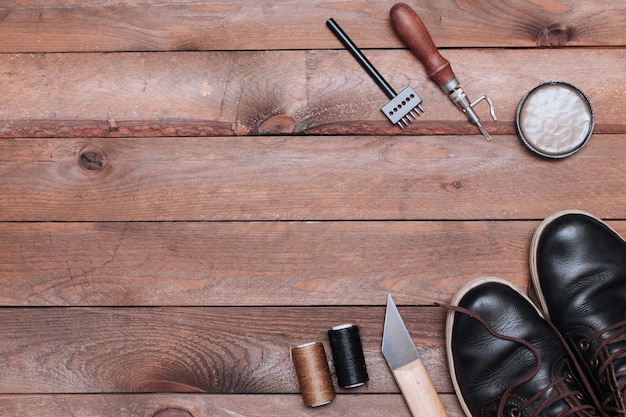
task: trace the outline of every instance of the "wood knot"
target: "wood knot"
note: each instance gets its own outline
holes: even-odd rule
[[[563,46],[572,40],[574,32],[572,27],[558,23],[547,26],[540,31],[536,39],[537,46],[547,47],[556,46]]]
[[[78,162],[79,166],[86,170],[93,171],[101,170],[105,167],[107,162],[106,157],[101,151],[93,150],[85,150],[80,153]]]
[[[295,119],[292,116],[280,114],[282,115],[276,115],[266,120],[259,126],[258,131],[259,134],[278,134],[293,133],[296,125]]]
[[[160,411],[156,413],[153,417],[193,417],[193,415],[186,411],[181,409],[175,408],[168,408],[170,409],[165,409]]]
[[[448,180],[441,184],[441,187],[445,190],[451,192],[458,192],[463,191],[465,185],[461,180],[455,179],[451,179],[453,180]]]

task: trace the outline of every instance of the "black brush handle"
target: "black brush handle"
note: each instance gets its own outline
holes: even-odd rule
[[[326,23],[329,28],[344,45],[348,50],[389,98],[392,99],[397,96],[396,92],[393,89],[353,42],[348,36],[334,20],[335,19],[329,18]]]

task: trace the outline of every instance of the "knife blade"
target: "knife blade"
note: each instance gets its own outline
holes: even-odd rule
[[[414,417],[448,417],[445,409],[420,358],[419,354],[392,298],[388,294],[388,298],[383,333],[382,352],[404,397],[410,411]]]

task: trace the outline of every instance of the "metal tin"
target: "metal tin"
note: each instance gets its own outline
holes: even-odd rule
[[[525,94],[517,108],[515,122],[517,133],[523,144],[529,149],[539,155],[549,158],[564,158],[577,152],[585,145],[591,136],[594,125],[594,111],[588,98],[580,89],[573,85],[562,81],[547,81],[538,85]]]

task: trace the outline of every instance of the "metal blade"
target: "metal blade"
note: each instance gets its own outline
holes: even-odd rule
[[[389,366],[393,370],[419,359],[420,356],[402,319],[397,308],[390,295],[388,295],[388,299],[384,326],[382,346],[382,352]]]

